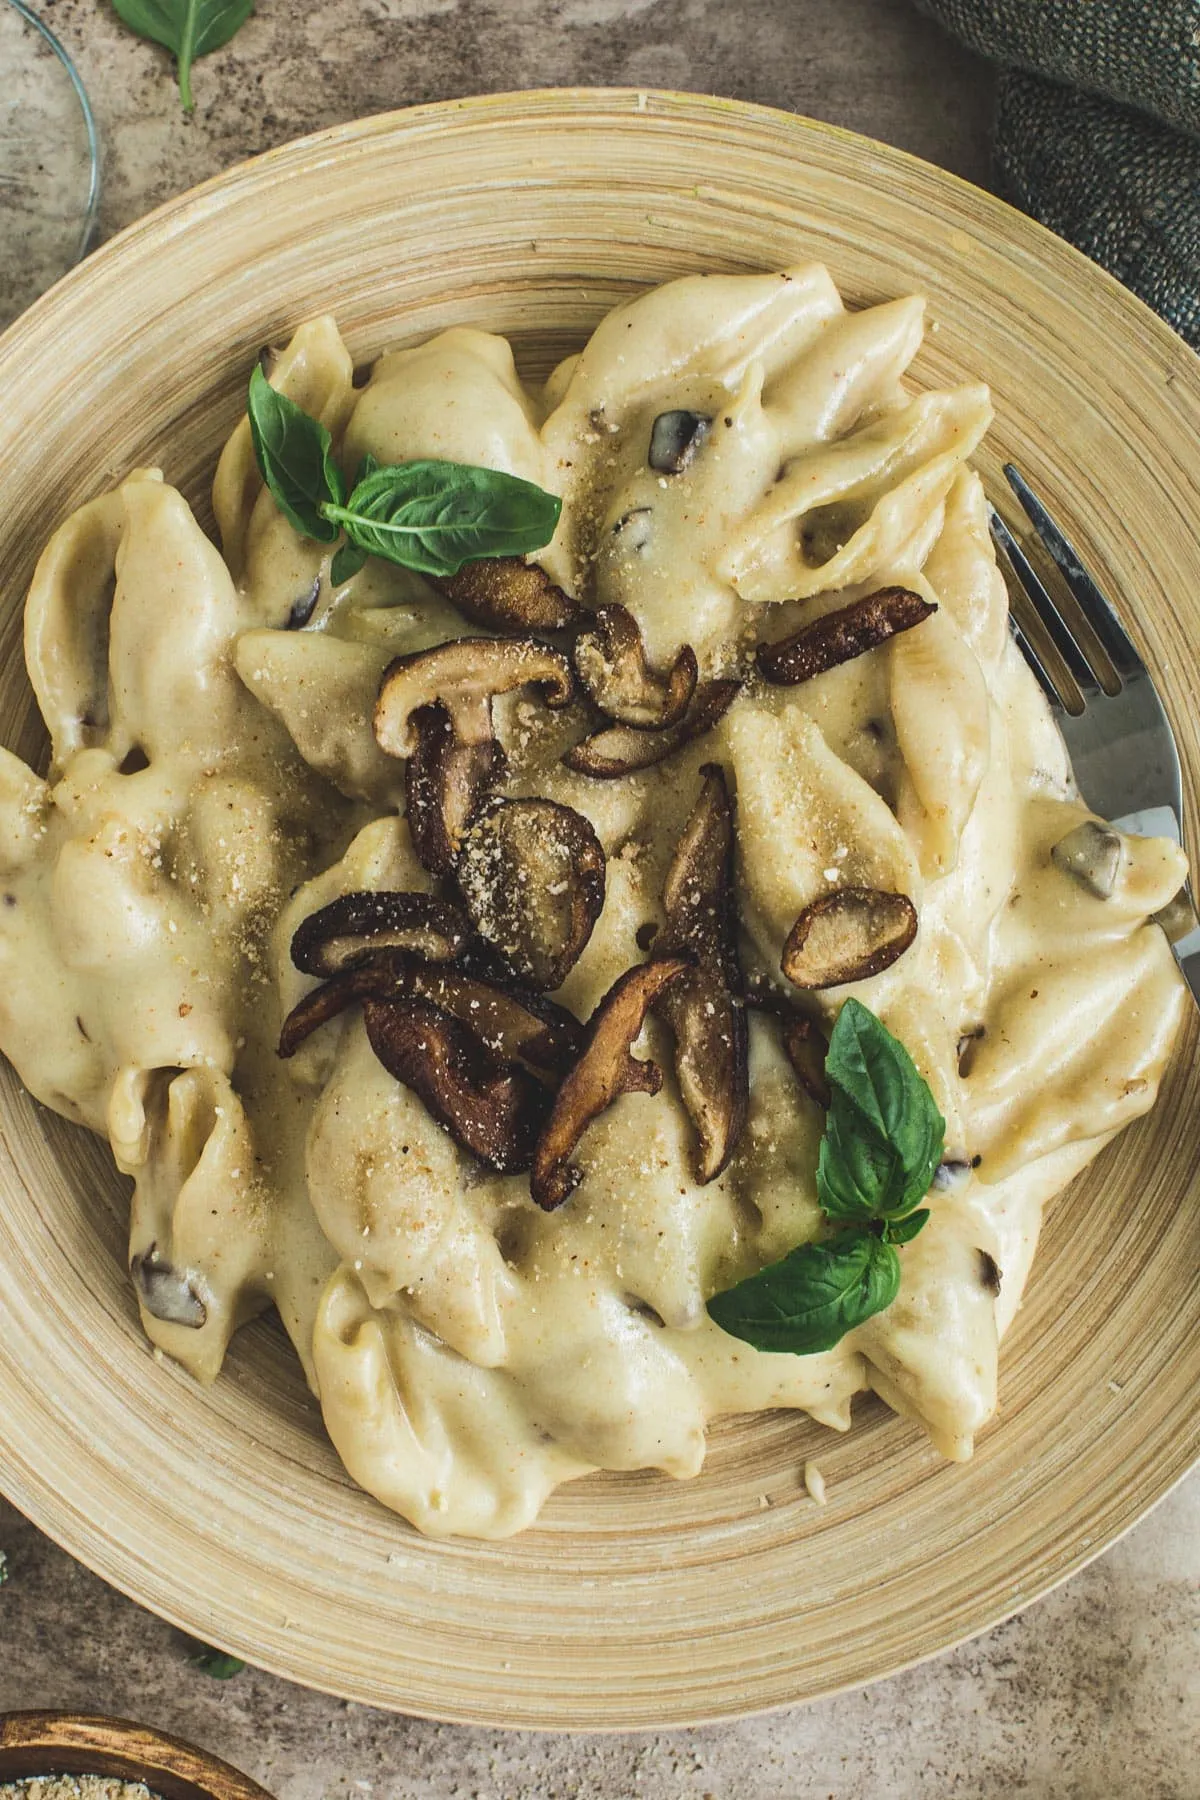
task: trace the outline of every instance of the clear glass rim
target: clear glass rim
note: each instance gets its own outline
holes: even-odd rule
[[[57,57],[69,77],[81,109],[85,125],[90,163],[88,192],[81,229],[73,260],[77,264],[87,252],[96,224],[100,194],[100,145],[97,124],[86,89],[71,57],[60,40],[39,16],[22,0],[9,0],[9,4],[38,32]]]

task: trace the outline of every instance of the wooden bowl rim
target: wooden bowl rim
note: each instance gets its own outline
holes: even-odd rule
[[[29,1710],[0,1715],[0,1784],[56,1775],[70,1777],[92,1774],[143,1784],[166,1800],[272,1800],[270,1793],[226,1761],[179,1737],[121,1718],[67,1711]]]
[[[852,144],[867,144],[889,159],[917,168],[981,200],[986,208],[1081,264],[1091,281],[1101,283],[1175,354],[1181,351],[1200,365],[1200,357],[1144,300],[1066,239],[997,194],[910,151],[830,121],[756,101],[729,98],[693,90],[617,84],[593,87],[570,85],[500,91],[425,102],[366,115],[312,131],[238,161],[158,204],[104,240],[0,332],[0,350],[55,300],[88,280],[93,270],[147,230],[201,204],[248,173],[291,160],[299,153],[389,134],[395,130],[426,123],[451,124],[465,113],[505,112],[516,104],[556,102],[590,112],[622,101],[708,109],[727,110],[733,117],[783,122],[792,128]]]
[[[1117,281],[1042,226],[994,196],[920,158],[833,125],[757,104],[641,87],[565,88],[520,91],[429,103],[330,127],[246,160],[175,197],[120,232],[81,267],[66,276],[0,337],[0,362],[19,348],[23,332],[35,328],[98,269],[121,257],[138,239],[167,225],[180,226],[193,211],[203,211],[252,172],[283,171],[315,150],[327,153],[400,134],[492,116],[499,123],[513,106],[559,108],[554,120],[647,102],[668,114],[700,108],[709,124],[724,113],[735,130],[739,123],[784,126],[801,147],[809,133],[844,145],[868,146],[892,167],[910,167],[953,191],[972,196],[986,223],[1000,234],[1017,234],[1022,248],[1052,247],[1056,262],[1075,268],[1093,291],[1105,291],[1132,331],[1178,364],[1200,371],[1200,361],[1162,320]],[[1029,1584],[976,1613],[968,1627],[903,1660],[893,1658],[867,1678],[874,1680],[929,1659],[1008,1618],[1089,1563],[1142,1517],[1180,1481],[1200,1455],[1200,1417],[1193,1413],[1188,1427],[1157,1447],[1152,1476],[1139,1496],[1136,1509],[1117,1522],[1108,1521],[1095,1537],[1058,1548],[1054,1571],[1039,1566]],[[373,1696],[369,1703],[475,1724],[504,1724],[502,1695],[496,1695],[486,1713],[478,1704],[423,1707],[401,1697],[391,1701]],[[252,1642],[239,1639],[228,1646],[264,1667],[356,1700],[364,1696],[353,1684],[339,1685],[339,1675],[296,1675],[282,1652],[257,1650]],[[722,1704],[698,1699],[694,1712],[672,1711],[671,1723],[700,1723],[772,1711],[794,1703],[794,1699],[759,1699],[748,1704]],[[643,1713],[628,1712],[624,1718],[588,1723],[589,1730],[621,1730],[652,1723]],[[821,1681],[810,1697],[836,1693],[862,1685],[859,1677]],[[157,1600],[153,1610],[188,1629],[195,1622]],[[521,1718],[523,1729],[563,1730],[562,1720],[542,1723]],[[97,1568],[105,1580],[124,1586],[107,1568]],[[103,1561],[98,1547],[90,1567]],[[222,1635],[234,1639],[232,1626]]]

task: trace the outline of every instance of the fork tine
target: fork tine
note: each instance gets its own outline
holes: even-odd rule
[[[1027,636],[1014,615],[1010,611],[1009,620],[1010,632],[1026,662],[1035,676],[1052,708],[1061,713],[1064,709],[1061,699],[1034,646]]]
[[[1101,693],[1101,687],[1052,597],[999,514],[992,508],[990,512],[990,522],[993,535],[1004,551],[1029,599],[1047,629],[1053,643],[1085,698]]]
[[[1092,630],[1109,657],[1118,675],[1125,677],[1142,671],[1143,662],[1114,609],[1084,568],[1075,550],[1052,516],[1013,464],[1004,465],[1004,472],[1013,491],[1034,527],[1046,550],[1058,568]]]

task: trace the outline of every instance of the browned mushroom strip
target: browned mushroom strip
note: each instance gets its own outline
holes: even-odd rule
[[[685,409],[676,409],[659,414],[653,422],[647,460],[649,468],[659,473],[670,474],[682,473],[690,464],[709,431],[712,421],[710,416],[697,414]]]
[[[424,868],[443,877],[452,873],[461,840],[473,816],[503,773],[506,761],[503,750],[494,739],[468,745],[457,740],[446,708],[438,705],[419,708],[409,721],[417,743],[405,769],[406,814],[414,849]]]
[[[142,1305],[151,1316],[162,1321],[190,1329],[201,1329],[207,1321],[207,1305],[197,1290],[193,1278],[179,1270],[159,1255],[156,1245],[152,1244],[146,1253],[133,1255],[130,1265],[130,1273]]]
[[[568,1198],[580,1181],[582,1172],[569,1161],[589,1124],[622,1094],[631,1092],[658,1093],[662,1082],[661,1070],[654,1063],[634,1057],[630,1052],[650,1009],[670,985],[691,966],[682,957],[648,962],[625,972],[602,999],[589,1021],[587,1049],[562,1084],[538,1141],[533,1160],[530,1182],[532,1198],[543,1210],[554,1210]]]
[[[479,935],[502,955],[519,977],[541,991],[559,987],[585,947],[604,904],[606,857],[591,824],[572,808],[541,798],[498,801],[484,811],[465,834],[454,871],[467,909]]]
[[[313,581],[309,589],[293,600],[286,623],[285,629],[292,630],[303,628],[311,618],[320,596],[321,581],[319,574]]]
[[[1123,843],[1120,834],[1098,820],[1085,820],[1051,849],[1051,859],[1057,867],[1074,878],[1084,890],[1097,899],[1110,899],[1116,887],[1123,855]]]
[[[778,642],[760,644],[755,655],[762,678],[776,685],[796,685],[873,649],[894,635],[917,626],[937,610],[936,605],[903,587],[887,587],[827,614]]]
[[[292,937],[291,956],[296,968],[313,975],[330,976],[363,963],[380,949],[407,950],[433,961],[451,960],[462,952],[469,934],[469,923],[459,906],[424,894],[389,891],[358,891],[344,894],[305,919]]]
[[[996,1261],[989,1252],[977,1248],[979,1283],[996,1298],[1000,1295],[1002,1284],[1001,1271]]]
[[[824,1069],[829,1046],[818,1024],[801,1014],[789,1012],[783,1018],[783,1044],[789,1060],[801,1086],[812,1100],[823,1109],[828,1109],[832,1100],[832,1092]]]
[[[502,1174],[515,1173],[528,1167],[549,1102],[545,1091],[524,1069],[498,1063],[463,1024],[427,1001],[411,998],[400,1002],[364,1001],[364,1022],[370,1046],[389,1074],[415,1092],[432,1115],[460,1146],[472,1152],[488,1167]]]
[[[916,936],[918,920],[912,901],[902,894],[849,886],[814,901],[799,915],[785,942],[781,963],[783,973],[794,985],[807,989],[822,989],[868,978],[891,966],[908,949]]]
[[[609,606],[598,611],[576,640],[573,655],[576,674],[599,709],[620,724],[647,730],[657,730],[677,723],[684,716],[695,692],[698,670],[697,659],[690,645],[683,646],[670,668],[663,673],[650,668],[639,626],[633,615],[623,606]]]
[[[622,725],[605,728],[584,739],[565,753],[562,761],[574,771],[598,779],[615,779],[641,771],[665,760],[697,737],[713,729],[732,703],[742,685],[738,680],[721,679],[698,685],[690,710],[676,725],[652,732]]]
[[[500,557],[465,563],[456,575],[438,580],[435,585],[456,607],[475,623],[500,632],[513,630],[540,631],[566,629],[581,613],[580,605],[554,583],[539,565],[525,563],[522,559]]]
[[[407,990],[403,957],[387,952],[378,952],[371,961],[345,971],[312,990],[301,999],[283,1022],[277,1052],[282,1059],[290,1058],[314,1031],[358,1001],[371,997],[386,998],[404,994]]]
[[[570,664],[563,654],[531,637],[519,638],[463,638],[394,659],[384,673],[374,715],[375,738],[387,754],[409,757],[417,746],[411,716],[423,707],[439,702],[448,712],[457,741],[472,746],[492,739],[492,698],[528,684],[542,688],[546,704],[555,707],[566,704],[575,692]]]
[[[581,1053],[585,1037],[584,1028],[569,1010],[514,983],[488,980],[455,966],[412,964],[405,975],[413,991],[468,1026],[491,1052],[505,1062],[521,1062],[534,1074],[556,1086]]]
[[[827,1110],[831,1103],[832,1094],[825,1071],[828,1043],[824,1032],[816,1022],[797,1010],[790,1000],[765,978],[759,976],[752,980],[748,1004],[776,1019],[780,1023],[784,1049],[801,1086],[815,1104]]]
[[[289,1058],[312,1032],[359,1000],[393,1001],[413,997],[426,1000],[470,1028],[486,1049],[505,1062],[522,1062],[540,1079],[556,1083],[581,1052],[584,1029],[569,1011],[544,997],[454,966],[432,964],[397,952],[379,951],[371,961],[335,977],[303,997],[284,1023],[278,1053]]]
[[[683,1102],[699,1137],[698,1179],[707,1184],[725,1168],[744,1127],[748,1104],[748,1047],[741,972],[737,955],[737,924],[733,887],[734,815],[722,768],[707,764],[702,770],[702,790],[671,861],[662,893],[667,922],[658,944],[659,954],[687,953],[695,966],[665,993],[659,1006],[675,1037],[675,1068]]]

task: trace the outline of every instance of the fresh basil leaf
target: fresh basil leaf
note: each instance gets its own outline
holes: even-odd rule
[[[330,433],[320,422],[271,385],[257,364],[249,380],[248,411],[255,457],[264,480],[281,511],[299,533],[322,543],[332,543],[339,536],[338,527],[329,521],[322,509],[329,503],[339,503],[345,498],[344,481],[333,457]]]
[[[367,552],[356,545],[344,543],[335,553],[330,566],[330,581],[332,586],[336,587],[351,579],[363,566],[367,560]]]
[[[833,1093],[818,1161],[817,1182],[819,1202],[830,1218],[849,1221],[898,1218],[912,1210],[927,1193],[944,1149],[945,1125],[930,1091],[905,1048],[866,1007],[852,998],[844,1004],[831,1036],[825,1071]]]
[[[921,1231],[931,1216],[929,1209],[922,1208],[907,1214],[904,1218],[886,1222],[883,1231],[883,1241],[888,1244],[897,1245],[909,1242]]]
[[[189,1659],[200,1672],[218,1680],[227,1680],[243,1671],[246,1666],[243,1660],[225,1652],[205,1646]]]
[[[825,1243],[806,1243],[726,1292],[711,1297],[707,1311],[721,1329],[763,1351],[811,1354],[833,1348],[848,1331],[892,1304],[900,1284],[900,1266],[895,1251],[871,1231],[845,1231]]]
[[[426,574],[444,577],[455,574],[464,562],[490,557],[522,555],[544,546],[554,536],[562,501],[533,484],[500,471],[448,461],[426,460],[379,468],[357,483],[346,504],[324,505],[323,518],[344,527],[349,540],[367,552]]]
[[[367,452],[362,459],[354,477],[353,488],[358,487],[379,469],[380,465],[372,453]]]
[[[226,44],[253,14],[255,0],[113,0],[114,10],[131,30],[171,50],[176,58],[181,102],[185,111],[192,112],[194,105],[190,78],[193,61]]]
[[[836,1108],[836,1090],[829,1110],[819,1152],[817,1172],[818,1199],[827,1217],[842,1223],[868,1223],[878,1218],[880,1197],[896,1191],[898,1181],[902,1186],[902,1174],[896,1150],[861,1129],[852,1111],[844,1105]]]

